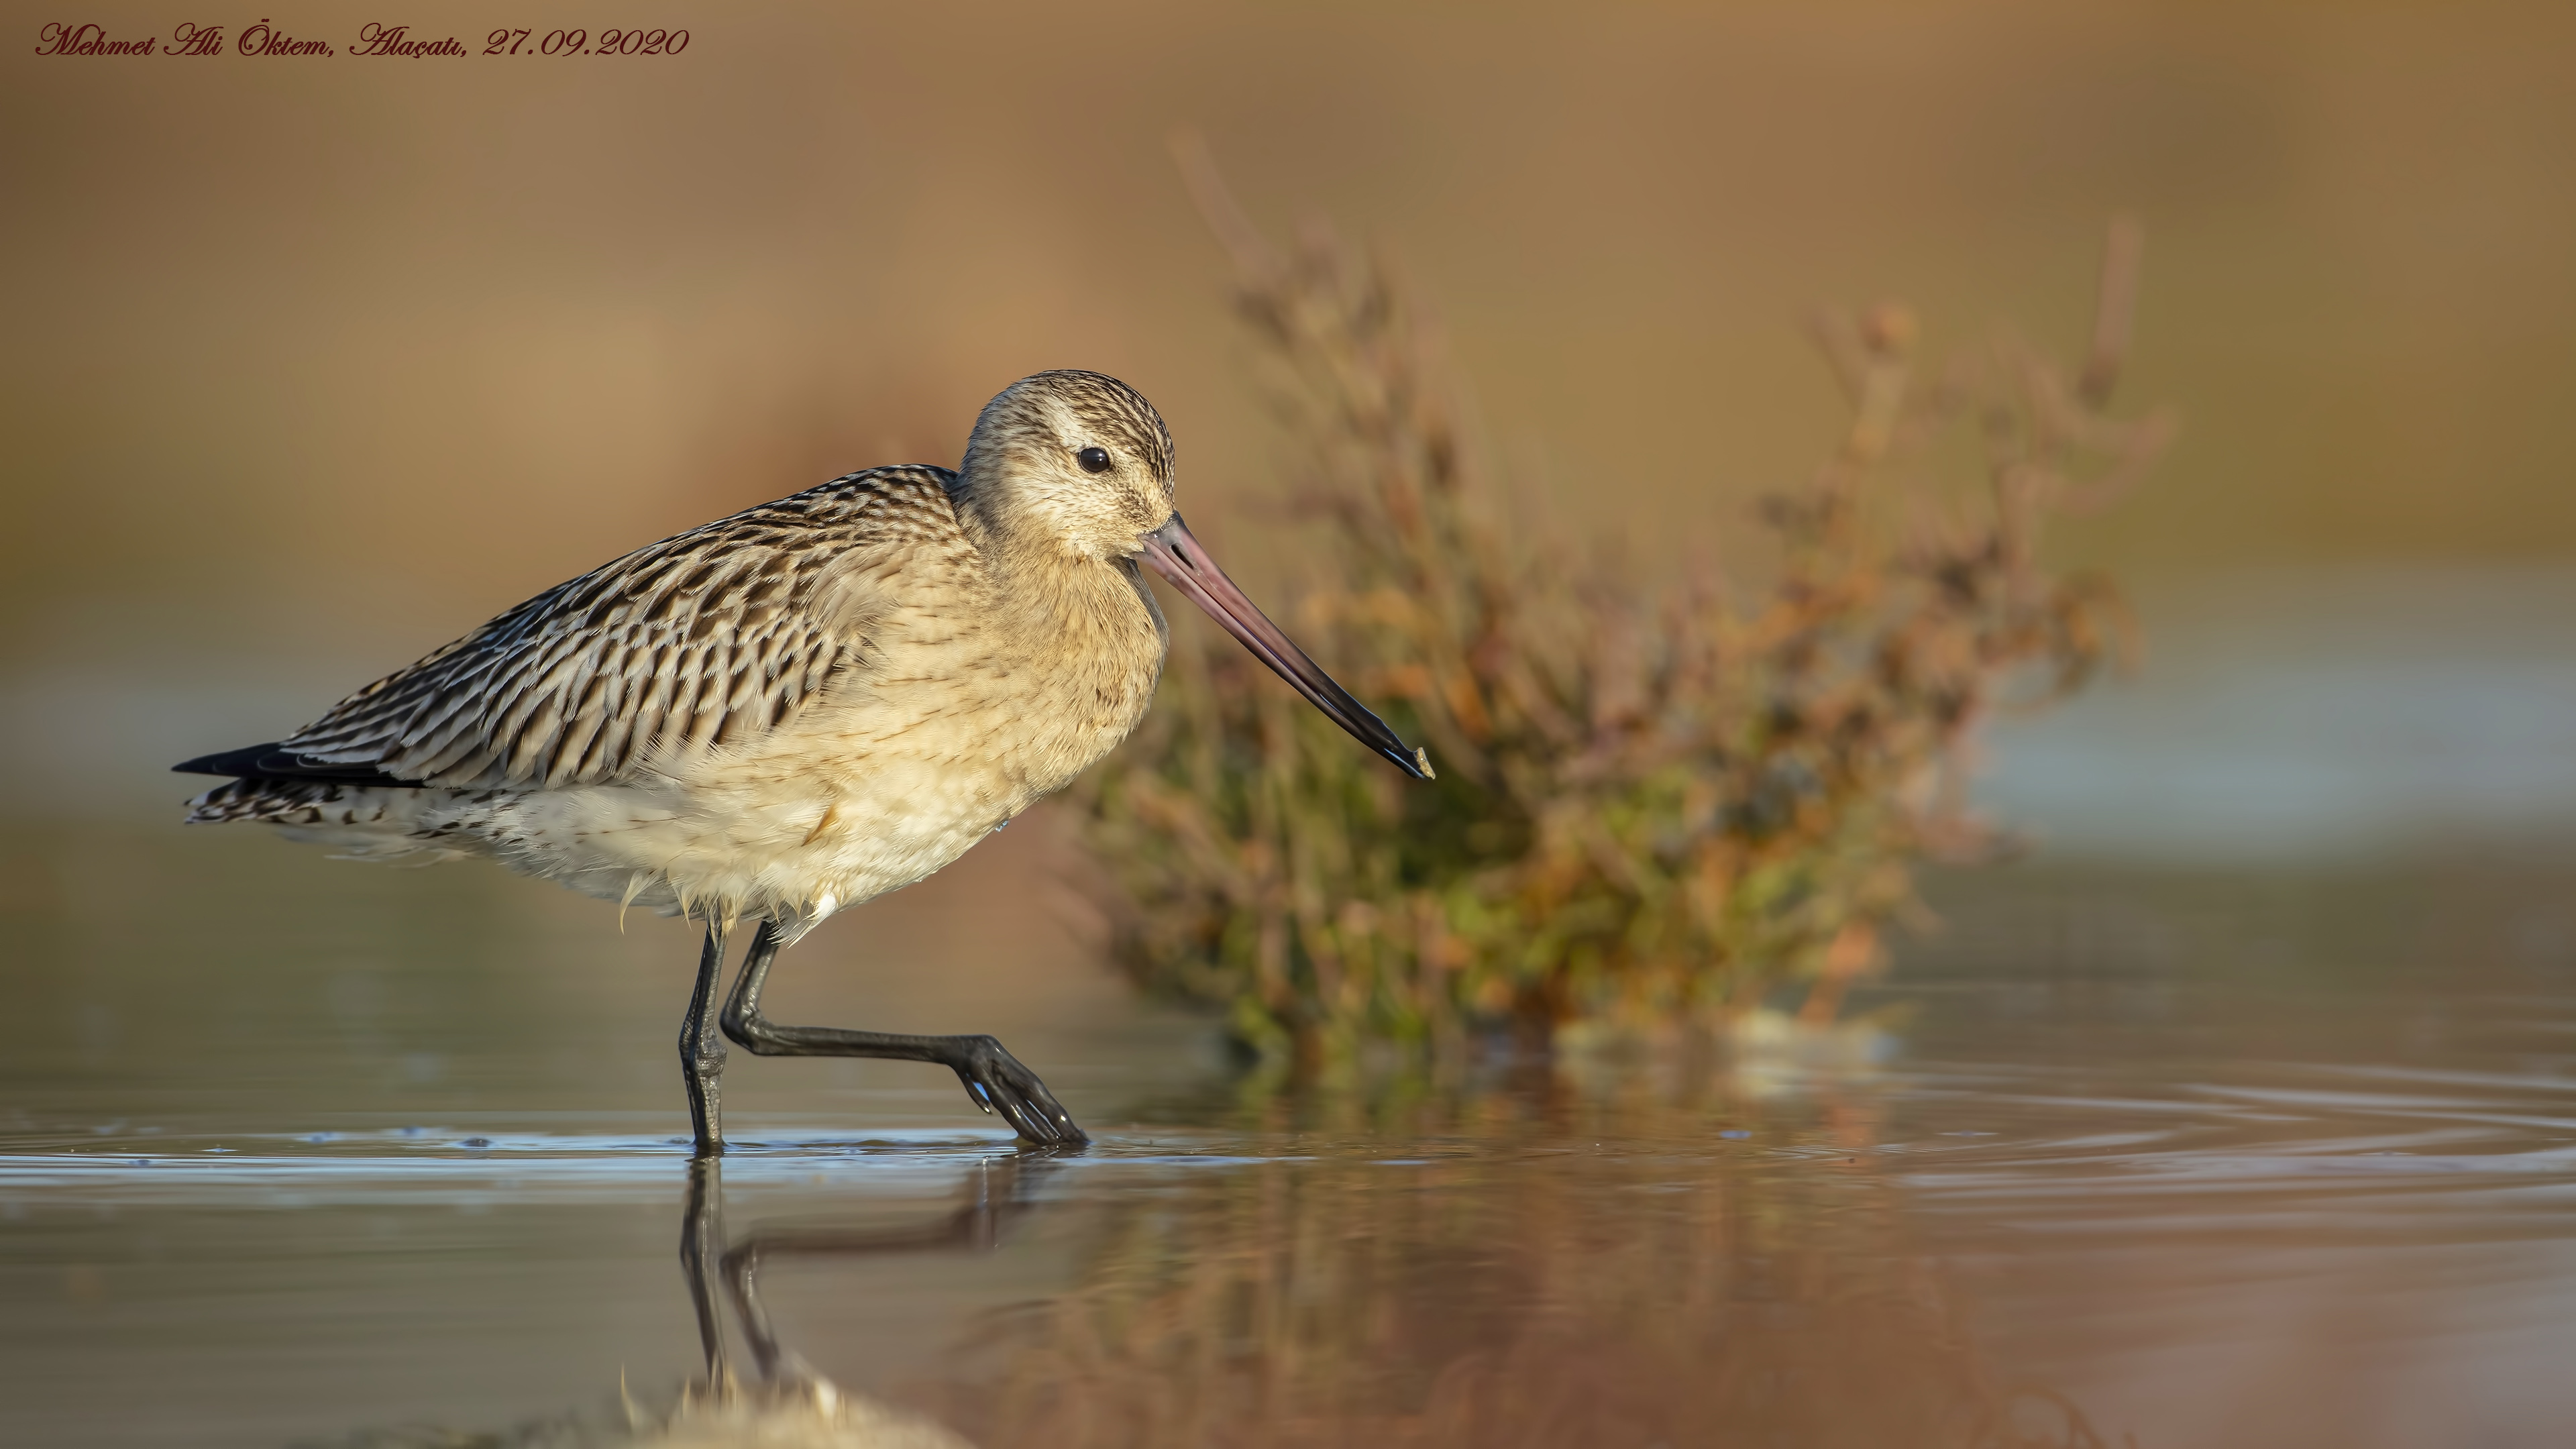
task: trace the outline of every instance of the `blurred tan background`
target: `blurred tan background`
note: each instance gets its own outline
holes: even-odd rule
[[[2466,608],[2408,660],[2496,654],[2502,674],[2426,684],[2511,738],[2503,805],[2576,821],[2576,749],[2536,719],[2563,713],[2576,483],[2576,84],[2576,13],[2559,6],[2248,4],[594,6],[563,2],[510,18],[533,27],[688,26],[678,57],[64,59],[30,55],[41,21],[66,17],[162,38],[201,9],[110,3],[72,13],[14,5],[5,91],[6,459],[0,478],[0,792],[16,811],[168,811],[168,759],[266,737],[516,600],[651,538],[862,465],[955,459],[975,409],[1007,380],[1049,365],[1114,371],[1158,401],[1181,440],[1185,505],[1204,517],[1279,476],[1223,297],[1224,271],[1164,153],[1175,124],[1200,128],[1254,216],[1278,229],[1316,213],[1394,246],[1445,316],[1507,472],[1594,515],[1656,560],[1685,531],[1738,529],[1752,492],[1802,472],[1830,438],[1840,404],[1797,327],[1810,301],[1908,297],[1943,341],[2007,317],[2051,342],[2081,338],[2102,221],[2124,207],[2148,223],[2147,292],[2128,398],[2179,404],[2185,439],[2148,492],[2061,537],[2066,554],[2119,566],[2162,628],[2156,667],[2115,714],[2181,725],[2142,731],[2177,760],[2105,800],[2105,758],[2058,728],[2056,775],[2001,788],[2068,838],[2171,795],[2206,701],[2154,695],[2260,634],[2247,680],[2343,648],[2373,680],[2390,622]],[[2294,760],[2369,705],[2211,705]],[[479,50],[496,12],[423,3],[386,17]],[[356,13],[319,5],[276,28],[349,44]],[[2369,749],[2421,757],[2413,724]],[[1248,527],[1232,550],[1266,576]]]
[[[2469,1023],[2547,1014],[2533,973],[2566,960],[2563,872],[2516,898],[2450,891],[2422,858],[2570,849],[2576,816],[2576,5],[2084,0],[1756,4],[583,4],[262,4],[273,27],[346,46],[366,18],[480,46],[491,27],[686,26],[678,57],[61,59],[31,55],[45,21],[98,22],[122,40],[263,14],[124,0],[0,1],[0,979],[19,1029],[0,1065],[0,1118],[19,1134],[418,1125],[648,1143],[678,1130],[670,1045],[694,959],[693,933],[474,865],[410,874],[336,863],[254,831],[181,830],[175,759],[269,739],[502,608],[646,541],[864,465],[956,459],[976,409],[1010,379],[1055,365],[1113,371],[1157,401],[1179,437],[1185,507],[1256,590],[1278,578],[1246,502],[1282,479],[1210,242],[1165,155],[1173,126],[1199,128],[1251,214],[1277,232],[1314,213],[1394,247],[1445,318],[1504,472],[1669,567],[1678,538],[1744,530],[1753,493],[1801,475],[1836,435],[1842,405],[1799,327],[1811,302],[1910,299],[1941,346],[2005,318],[2059,347],[2082,340],[2105,218],[2131,209],[2148,230],[2140,335],[2123,398],[2178,406],[2182,441],[2144,492],[2053,545],[2121,572],[2148,625],[2144,671],[2045,721],[1995,731],[1990,799],[2075,871],[1977,878],[2037,900],[2021,948],[1966,931],[1949,959],[2062,974],[2075,1007],[1941,1006],[1998,1033],[1924,1059],[2065,1061],[2089,1094],[2160,1021],[2212,1062],[2324,1060],[2471,1062]],[[267,1391],[318,1435],[342,1402],[477,1404],[478,1423],[588,1399],[618,1364],[650,1386],[685,1342],[664,1217],[612,1262],[594,1217],[421,1256],[418,1277],[367,1276],[395,1250],[295,1225],[296,1253],[84,1210],[66,1256],[130,1234],[140,1266],[97,1281],[180,1285],[80,1320],[21,1313],[20,1399],[90,1423]],[[2109,1426],[2213,1418],[2315,1429],[2555,1404],[2559,1340],[2517,1333],[2560,1282],[2542,1258],[2379,1252],[2368,1271],[2320,1271],[2337,1219],[2301,1195],[2286,1270],[2085,1233],[1951,1239],[1981,1264],[2002,1375],[2064,1388]],[[782,1020],[1001,1035],[1098,1131],[1162,1120],[1220,1076],[1205,1027],[1138,1010],[1047,893],[1041,819],[799,946],[772,996]],[[738,1130],[830,1137],[977,1122],[951,1080],[907,1064],[738,1062],[725,1091]],[[2401,870],[2295,896],[2296,912],[2086,902],[2081,859],[2221,868],[2249,900],[2282,880],[2241,868],[2395,856]],[[849,1303],[934,1346],[946,1334],[872,1281]],[[2369,1326],[2421,1301],[2452,1336],[2386,1348]],[[2474,1244],[2562,1246],[2530,1206]],[[2460,999],[2385,993],[2399,957]],[[2556,1060],[2536,1034],[2478,1068]],[[2316,1347],[2359,1322],[2353,1370]]]

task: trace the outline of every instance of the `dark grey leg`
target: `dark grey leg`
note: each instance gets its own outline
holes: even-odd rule
[[[988,1114],[998,1111],[1023,1139],[1041,1145],[1077,1145],[1089,1140],[1039,1079],[989,1035],[927,1036],[774,1025],[760,1015],[759,1001],[768,971],[781,945],[775,925],[762,921],[720,1019],[724,1034],[757,1056],[837,1056],[921,1061],[943,1065],[955,1071],[976,1103]]]
[[[728,1051],[717,1026],[718,1000],[728,932],[721,923],[709,921],[693,993],[678,1042],[693,1126],[695,1155],[705,1157],[724,1151],[721,1121],[720,1082]]]

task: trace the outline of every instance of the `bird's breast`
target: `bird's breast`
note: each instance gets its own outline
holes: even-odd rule
[[[934,794],[946,810],[996,826],[1044,795],[1063,787],[1125,739],[1149,709],[1166,651],[1164,621],[1139,583],[1105,568],[1098,587],[1033,608],[941,609],[917,619],[886,618],[863,667],[835,688],[830,700],[754,751],[718,767],[723,776],[803,789],[817,804],[845,800],[842,819],[861,819]]]
[[[1113,621],[1130,627],[1068,630],[1046,647],[1025,651],[1007,662],[993,680],[992,697],[982,713],[985,725],[1034,798],[1061,788],[1127,738],[1150,707],[1164,658],[1164,638],[1157,619]]]

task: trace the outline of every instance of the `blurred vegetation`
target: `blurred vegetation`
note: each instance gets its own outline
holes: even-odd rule
[[[1500,1031],[1537,1046],[1571,1028],[1617,1034],[1714,1027],[1787,981],[1811,982],[1804,1015],[1829,1019],[1847,982],[1877,963],[1881,930],[1912,903],[1909,866],[1926,856],[1975,856],[1996,838],[1965,810],[1961,780],[1978,723],[1999,709],[2037,707],[2085,684],[2116,650],[2125,620],[2106,579],[2053,572],[2039,560],[2041,526],[2053,512],[2099,505],[2135,482],[2171,432],[2165,413],[2125,422],[2106,411],[2127,342],[2140,244],[2134,226],[2113,226],[2090,353],[2068,367],[2003,331],[1935,362],[1920,355],[1915,317],[1900,305],[1818,313],[1813,334],[1852,403],[1848,430],[1804,485],[1765,499],[1759,515],[1777,558],[1753,585],[1705,562],[1663,588],[1632,578],[1570,526],[1493,487],[1433,327],[1392,266],[1314,225],[1283,252],[1240,215],[1202,152],[1183,147],[1184,174],[1237,269],[1236,305],[1261,345],[1281,415],[1303,454],[1287,513],[1317,571],[1284,617],[1311,649],[1406,735],[1427,739],[1440,779],[1418,785],[1383,767],[1211,629],[1179,628],[1157,711],[1076,796],[1119,961],[1150,992],[1224,1007],[1238,1039],[1266,1056],[1330,1063],[1375,1040],[1446,1050]],[[1675,429],[1725,427],[1715,401]]]

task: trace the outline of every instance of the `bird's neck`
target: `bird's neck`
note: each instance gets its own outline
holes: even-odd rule
[[[1089,557],[1071,550],[1053,530],[1028,526],[1025,516],[999,505],[992,491],[978,489],[970,472],[951,491],[961,531],[977,550],[996,597],[997,613],[1016,621],[1011,633],[1049,652],[1067,646],[1108,649],[1115,656],[1149,648],[1159,664],[1163,627],[1159,612],[1126,560]]]
[[[951,490],[951,501],[963,533],[996,573],[1016,575],[1063,567],[1079,561],[1067,553],[1060,539],[1047,536],[1045,530],[1030,527],[1027,519],[1006,506],[999,489],[987,482],[981,485],[972,473],[962,476]]]

